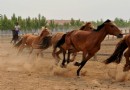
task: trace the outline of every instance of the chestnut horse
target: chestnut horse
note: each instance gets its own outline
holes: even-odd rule
[[[113,54],[106,60],[105,59],[105,64],[108,64],[112,62],[120,63],[120,62],[122,58],[124,52],[124,56],[126,60],[126,63],[124,67],[123,71],[127,71],[130,70],[130,59],[129,61],[130,53],[130,34],[127,35],[120,41],[118,43]]]
[[[29,47],[32,48],[30,52],[31,53],[33,49],[44,49],[48,48],[51,44],[51,36],[47,36],[51,34],[50,32],[51,31],[46,28],[45,28],[43,29],[42,30],[42,31],[40,35],[38,36],[30,34],[27,34],[23,35],[22,39],[18,42],[15,46],[19,48],[19,49],[18,53],[22,52],[25,47]],[[37,54],[39,54],[38,52]]]
[[[63,32],[60,32],[56,33],[56,34],[52,36],[52,41],[53,49],[52,56],[55,58],[56,62],[56,66],[58,64],[60,59],[59,54],[63,52],[63,51],[60,47],[59,52],[58,50],[57,52],[55,47],[57,43],[65,33]],[[80,30],[86,31],[90,31],[94,29],[94,27],[91,22],[87,22],[82,26],[81,26]],[[75,51],[73,54],[73,56],[71,60],[70,60],[69,56],[70,58],[70,53],[68,50],[68,56],[67,61],[72,61],[70,62],[74,61],[75,58],[77,54]],[[64,52],[65,52],[65,51],[64,50]]]
[[[76,30],[68,33],[61,38],[61,40],[59,40],[59,43],[57,43],[56,47],[59,47],[65,50],[68,50],[72,48],[73,46],[73,51],[76,52],[82,51],[83,52],[82,56],[83,55],[82,61],[80,63],[78,62],[74,63],[76,64],[74,65],[79,67],[77,71],[77,76],[81,75],[80,74],[80,71],[82,68],[91,57],[93,57],[96,52],[100,50],[101,44],[101,43],[108,34],[113,35],[114,35],[120,38],[124,36],[123,35],[119,29],[112,21],[108,20],[107,19],[104,23],[99,26],[98,26],[96,30],[92,30],[90,33],[90,31],[86,31]],[[62,64],[64,66],[66,61],[65,60],[64,58]]]

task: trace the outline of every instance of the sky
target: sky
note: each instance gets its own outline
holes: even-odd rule
[[[41,15],[46,17],[46,19],[55,19],[62,20],[60,19],[66,20],[70,20],[71,18],[75,19],[79,19],[85,21],[93,21],[102,19],[105,20],[107,19],[114,20],[116,17],[121,18],[125,20],[129,20],[130,18],[130,0],[0,0],[0,14],[3,15],[5,14],[8,18],[10,18],[14,12],[16,16],[21,16],[24,18],[25,18],[29,16],[32,17],[30,18],[37,17],[39,13]]]

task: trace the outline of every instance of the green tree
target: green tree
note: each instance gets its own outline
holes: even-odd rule
[[[50,29],[53,30],[55,29],[55,24],[54,20],[50,20],[49,24],[48,24]]]

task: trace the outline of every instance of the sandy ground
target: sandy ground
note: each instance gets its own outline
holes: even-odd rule
[[[29,57],[28,52],[27,48],[22,54],[18,56],[17,53],[17,49],[13,47],[9,40],[0,41],[0,90],[130,90],[130,72],[123,73],[122,70],[124,64],[123,63],[118,65],[118,67],[116,64],[104,65],[101,61],[97,61],[91,60],[85,65],[81,72],[81,77],[77,77],[76,75],[76,71],[78,67],[73,66],[73,63],[71,63],[66,67],[68,68],[60,68],[60,64],[59,66],[55,66],[54,64],[54,60],[50,53],[46,53],[47,51],[51,51],[48,49],[42,53],[44,53],[44,57],[35,58],[35,53],[34,53],[30,56]],[[77,55],[77,60],[81,59],[81,55]],[[106,58],[106,57],[101,58],[100,56],[100,60]]]

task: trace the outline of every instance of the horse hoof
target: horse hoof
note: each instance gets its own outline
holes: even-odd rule
[[[80,63],[79,62],[75,62],[74,65],[76,66],[80,66]]]

